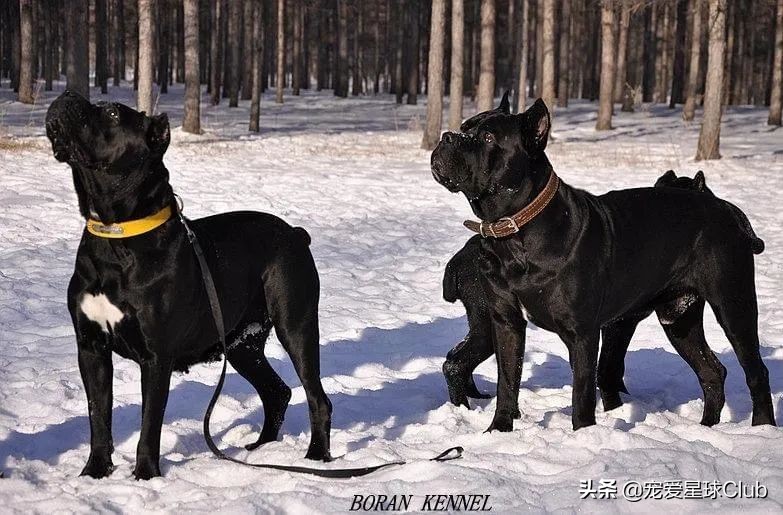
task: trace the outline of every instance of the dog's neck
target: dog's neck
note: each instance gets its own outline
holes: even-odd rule
[[[161,160],[145,165],[145,169],[137,171],[121,184],[102,184],[94,180],[96,172],[72,165],[74,184],[78,199],[81,214],[85,219],[96,218],[105,224],[113,224],[146,217],[159,211],[167,206],[175,206],[173,191],[169,183],[168,171]]]
[[[542,154],[537,163],[533,163],[533,171],[529,172],[522,185],[517,188],[496,187],[489,191],[482,193],[478,198],[468,200],[475,215],[485,222],[494,222],[504,217],[508,217],[518,212],[531,203],[545,188],[553,169],[546,156]]]

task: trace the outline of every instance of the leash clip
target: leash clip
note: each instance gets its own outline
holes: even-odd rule
[[[188,239],[191,244],[196,240],[196,236],[188,224],[186,219],[183,214],[184,204],[183,200],[178,194],[174,194],[175,199],[177,208],[177,213],[178,217],[185,228]]]

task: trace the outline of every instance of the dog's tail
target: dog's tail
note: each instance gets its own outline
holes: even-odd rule
[[[743,211],[733,204],[724,200],[730,208],[733,215],[740,227],[747,237],[750,244],[751,249],[754,254],[761,254],[765,248],[765,244],[763,240],[757,236],[749,220]]]
[[[309,234],[304,228],[300,227],[294,227],[294,231],[297,236],[304,244],[309,246],[311,242],[311,238]]]
[[[446,267],[443,279],[443,297],[447,302],[454,303],[459,299],[459,282],[458,271],[459,267],[455,265],[454,260],[450,260]]]

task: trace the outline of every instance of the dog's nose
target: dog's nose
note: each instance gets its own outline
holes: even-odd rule
[[[447,144],[454,144],[457,138],[457,135],[451,132],[445,132],[442,137],[443,142]]]

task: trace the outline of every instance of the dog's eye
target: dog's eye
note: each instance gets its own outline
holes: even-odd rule
[[[484,141],[488,144],[492,144],[495,143],[495,139],[493,134],[486,132],[483,137]]]
[[[109,103],[105,108],[105,112],[108,117],[113,125],[118,125],[120,121],[120,116],[119,109],[115,106]]]

